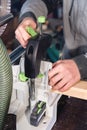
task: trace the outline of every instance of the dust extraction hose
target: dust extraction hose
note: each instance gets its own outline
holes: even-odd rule
[[[13,78],[12,77],[12,69],[10,59],[8,55],[7,50],[3,43],[1,39],[0,40],[0,130],[3,130],[5,119],[8,112],[9,107],[10,103],[10,102],[12,91]]]

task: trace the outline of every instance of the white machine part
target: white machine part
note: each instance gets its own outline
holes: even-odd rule
[[[0,17],[4,16],[10,13],[11,11],[11,0],[0,0]],[[0,36],[1,36],[5,29],[7,25],[6,23],[5,25],[1,26],[0,29]]]
[[[11,66],[13,67],[13,92],[10,106],[9,111],[9,113],[12,113],[16,115],[17,116],[17,120],[16,124],[17,130],[25,130],[23,129],[30,130],[51,130],[56,120],[57,112],[57,104],[61,96],[60,94],[53,93],[49,90],[51,90],[51,88],[48,84],[48,70],[52,67],[52,63],[44,61],[41,61],[40,74],[41,72],[42,76],[38,78],[38,76],[35,80],[35,93],[36,97],[35,100],[31,101],[31,108],[29,111],[29,80],[25,82],[21,82],[18,77],[18,76],[20,72],[20,65],[15,65]],[[45,117],[41,120],[38,126],[36,127],[30,124],[30,120],[29,122],[31,112],[34,106],[39,100],[47,102],[46,103],[46,113]]]

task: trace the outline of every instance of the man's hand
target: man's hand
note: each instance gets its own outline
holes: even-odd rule
[[[32,18],[25,18],[19,25],[16,30],[15,32],[15,36],[16,38],[23,47],[25,48],[28,42],[28,40],[32,37],[27,33],[26,29],[28,26],[33,27],[31,28],[36,29],[36,24]]]
[[[68,90],[73,85],[79,81],[80,81],[81,77],[79,70],[75,62],[73,61],[75,60],[59,60],[58,62],[54,63],[52,68],[49,72],[48,75],[49,81],[49,85],[52,86],[53,91],[54,90],[58,90],[62,92]]]

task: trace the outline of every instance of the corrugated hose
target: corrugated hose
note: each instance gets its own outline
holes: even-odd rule
[[[6,114],[7,115],[10,103],[11,96],[12,92],[13,81],[12,70],[11,64],[9,56],[7,52],[7,50],[1,39],[0,40],[0,130],[3,130],[4,124],[6,118]]]

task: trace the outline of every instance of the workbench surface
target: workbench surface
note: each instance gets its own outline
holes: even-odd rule
[[[75,98],[69,97],[71,98],[67,98],[66,96],[62,98],[66,98],[64,103],[64,99],[58,104],[60,104],[58,108],[58,114],[57,116],[58,118],[52,130],[87,130],[87,100],[83,100]]]

